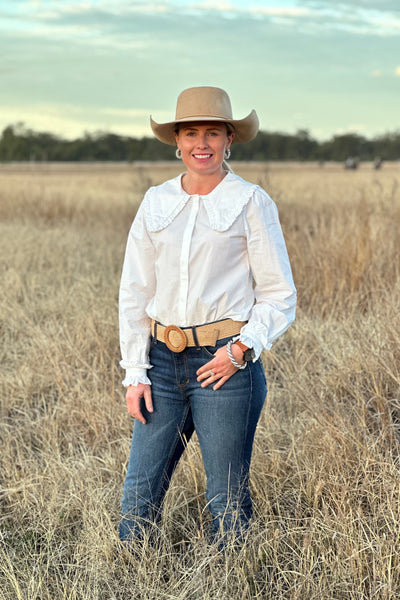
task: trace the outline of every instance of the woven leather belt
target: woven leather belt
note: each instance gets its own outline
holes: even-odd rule
[[[226,319],[208,324],[197,326],[181,328],[174,325],[165,326],[153,320],[151,324],[151,330],[153,337],[166,344],[168,348],[174,352],[182,352],[186,347],[215,346],[216,342],[221,339],[239,334],[241,329],[246,323],[232,320],[233,319]]]

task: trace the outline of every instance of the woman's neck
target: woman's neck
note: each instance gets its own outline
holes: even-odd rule
[[[197,173],[188,172],[183,175],[181,180],[181,184],[184,190],[189,194],[207,195],[223,180],[227,173],[227,172],[221,169],[221,172],[215,173],[211,175],[195,174]]]

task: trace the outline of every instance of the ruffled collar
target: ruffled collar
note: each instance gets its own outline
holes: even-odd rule
[[[258,186],[250,183],[233,173],[228,173],[224,178],[209,194],[199,196],[203,201],[212,229],[219,231],[225,231],[230,228],[252,196]],[[175,178],[167,181],[159,186],[151,187],[146,194],[143,201],[143,205],[147,229],[151,232],[160,231],[170,224],[184,207],[191,196],[182,187],[181,182],[182,174]]]

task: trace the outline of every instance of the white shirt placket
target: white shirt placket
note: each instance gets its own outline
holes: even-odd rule
[[[191,197],[192,205],[188,221],[183,235],[180,259],[180,283],[178,301],[178,307],[179,321],[176,325],[181,325],[186,323],[189,277],[189,264],[190,250],[193,233],[199,208],[199,195],[195,195]]]

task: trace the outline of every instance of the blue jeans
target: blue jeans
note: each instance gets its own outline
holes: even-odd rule
[[[196,371],[211,359],[218,348],[227,344],[229,338],[219,340],[215,347],[190,347],[179,353],[171,352],[163,342],[151,340],[150,361],[153,367],[149,372],[154,410],[150,415],[142,402],[142,411],[147,421],[145,425],[135,420],[130,455],[121,504],[122,516],[120,527],[120,539],[124,541],[141,536],[143,530],[160,520],[162,503],[173,472],[194,430],[198,437],[207,479],[207,497],[209,509],[213,518],[212,533],[213,540],[224,534],[238,536],[245,529],[252,515],[252,507],[249,489],[249,470],[255,430],[266,395],[266,381],[261,361],[250,363],[244,370],[239,370],[219,389],[214,391],[211,385],[202,389],[196,378]]]

